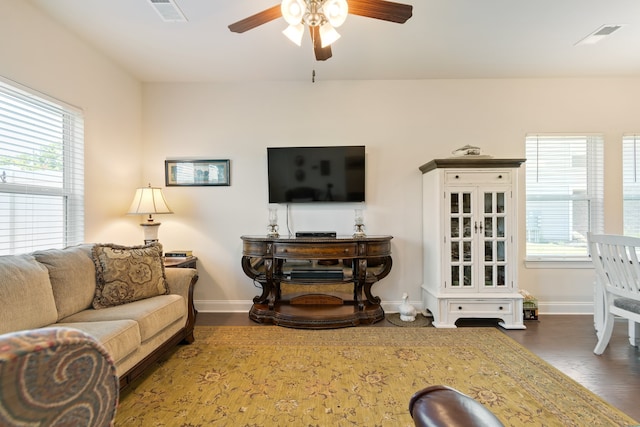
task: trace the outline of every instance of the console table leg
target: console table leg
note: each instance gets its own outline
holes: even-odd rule
[[[265,259],[265,269],[266,285],[268,289],[268,293],[267,297],[269,310],[274,310],[276,296],[275,294],[276,292],[274,284],[274,265],[272,259]]]
[[[362,291],[366,283],[367,259],[358,259],[357,262],[358,263],[354,262],[354,267],[356,267],[354,274],[355,283],[354,286],[354,303],[357,304],[359,312],[364,310],[364,303],[362,295]]]
[[[380,304],[381,300],[378,296],[373,296],[371,292],[371,289],[372,285],[376,282],[367,282],[364,286],[364,293],[366,298],[368,302],[375,305]]]

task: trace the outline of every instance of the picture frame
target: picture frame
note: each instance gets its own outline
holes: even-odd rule
[[[230,186],[230,160],[225,159],[221,160],[165,160],[165,186]]]

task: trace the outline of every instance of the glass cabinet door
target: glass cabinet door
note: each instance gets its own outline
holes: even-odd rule
[[[483,204],[483,209],[481,222],[482,254],[483,285],[487,288],[499,288],[507,286],[507,259],[506,255],[507,237],[506,223],[507,205],[506,191],[496,191],[482,190]]]
[[[473,243],[475,229],[473,220],[475,191],[461,190],[449,193],[449,231],[448,240],[450,244],[450,272],[448,282],[452,288],[470,288],[475,286],[473,271],[474,256]]]
[[[507,239],[509,235],[507,228],[507,216],[509,209],[508,190],[503,187],[492,188],[472,187],[459,187],[448,190],[447,223],[447,243],[445,247],[449,250],[447,264],[445,268],[446,280],[445,286],[451,289],[499,289],[508,287]]]

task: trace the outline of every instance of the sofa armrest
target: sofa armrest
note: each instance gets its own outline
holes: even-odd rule
[[[114,362],[102,345],[91,336],[79,330],[61,327],[52,327],[32,330],[26,330],[0,335],[0,422],[1,426],[28,425],[60,425],[111,426],[115,416],[119,394],[118,379]]]
[[[166,268],[165,272],[170,294],[176,294],[184,297],[186,306],[187,318],[185,328],[187,333],[185,340],[188,343],[192,343],[194,340],[193,332],[197,314],[193,301],[193,292],[194,286],[198,279],[197,269],[189,268]]]
[[[189,293],[192,292],[192,288],[198,277],[196,269],[188,268],[165,268],[165,272],[170,294],[175,294],[180,295],[187,299],[189,298]]]

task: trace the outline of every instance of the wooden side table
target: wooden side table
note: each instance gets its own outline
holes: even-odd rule
[[[196,268],[197,257],[193,256],[188,257],[164,257],[164,264],[165,268]]]

